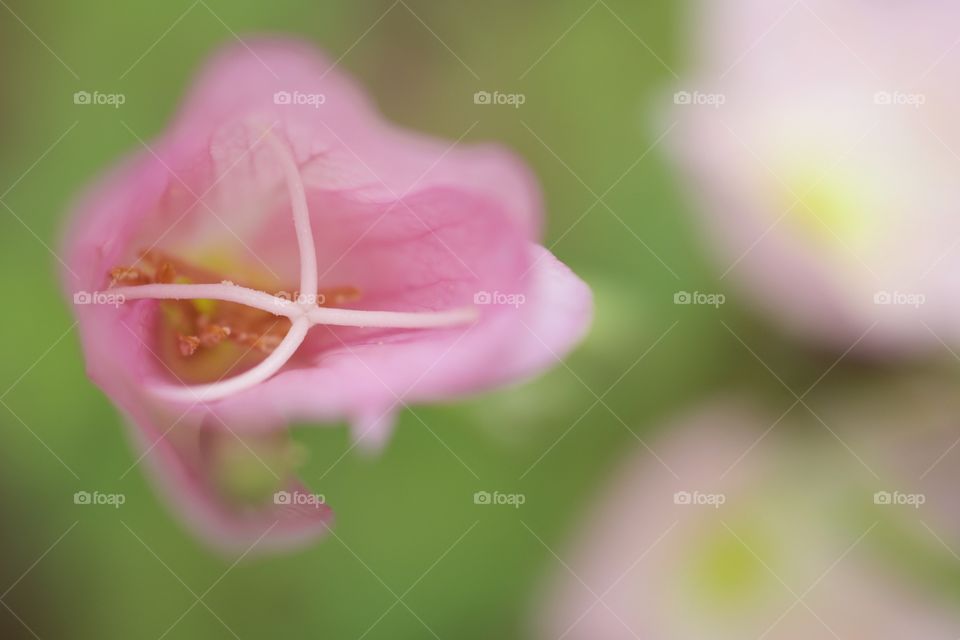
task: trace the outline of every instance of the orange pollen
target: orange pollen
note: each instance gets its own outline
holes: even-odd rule
[[[201,340],[196,336],[185,336],[179,333],[177,335],[179,349],[182,356],[186,357],[194,354],[200,346]]]
[[[128,286],[146,284],[150,283],[152,280],[138,269],[130,267],[115,267],[109,270],[108,274],[111,280],[111,286],[124,285]]]

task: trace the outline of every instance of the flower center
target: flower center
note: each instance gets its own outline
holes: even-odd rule
[[[200,298],[184,300],[161,300],[160,307],[158,353],[164,364],[177,377],[189,383],[213,382],[235,371],[243,371],[258,363],[279,345],[290,328],[290,319],[263,310],[231,302]],[[135,266],[118,266],[110,270],[111,286],[137,286],[149,284],[211,284],[224,281],[220,275],[158,250],[142,251]],[[297,291],[276,291],[273,295],[293,301],[315,301],[318,306],[337,306],[360,298],[360,290],[352,286],[323,288],[310,297]]]

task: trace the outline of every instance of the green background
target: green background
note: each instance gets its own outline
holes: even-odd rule
[[[664,418],[721,388],[750,386],[779,409],[792,399],[722,325],[756,338],[754,346],[789,385],[806,389],[834,359],[800,349],[768,330],[719,282],[661,145],[650,148],[666,129],[659,117],[684,65],[681,3],[671,1],[389,2],[319,2],[231,0],[149,2],[4,0],[0,9],[0,141],[0,239],[3,350],[0,365],[0,585],[8,609],[0,609],[0,637],[31,637],[14,613],[41,638],[160,638],[231,638],[211,610],[242,637],[423,638],[489,639],[526,637],[538,590],[557,562],[545,545],[560,550],[620,460],[638,454]],[[499,140],[524,156],[542,181],[548,213],[545,243],[595,289],[597,319],[589,339],[566,361],[535,382],[446,406],[417,407],[402,414],[391,442],[379,458],[352,451],[337,463],[350,444],[343,424],[297,430],[312,455],[302,475],[337,511],[336,536],[291,555],[246,559],[237,565],[210,552],[183,530],[137,469],[119,479],[135,459],[116,411],[86,377],[72,318],[59,290],[55,252],[70,200],[86,184],[138,143],[121,121],[146,140],[161,132],[202,60],[237,34],[290,33],[317,43],[369,91],[389,120],[453,140],[477,122],[464,141]],[[730,302],[719,310],[674,306],[677,290],[725,291]],[[77,490],[123,492],[128,500],[121,509],[80,507],[71,500]],[[71,94],[79,90],[124,93],[127,102],[119,109],[74,106]],[[476,506],[471,496],[479,490],[526,494],[520,509]],[[522,107],[474,105],[473,93],[480,90],[524,93]],[[207,588],[204,601],[179,618]]]

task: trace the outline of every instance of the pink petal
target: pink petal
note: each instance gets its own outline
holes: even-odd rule
[[[277,486],[277,491],[291,497],[287,504],[264,500],[254,505],[233,505],[207,478],[206,457],[203,451],[174,444],[175,435],[166,422],[156,424],[147,416],[141,416],[131,428],[132,435],[156,484],[168,502],[183,515],[183,521],[201,538],[214,544],[217,549],[233,554],[256,554],[277,550],[285,550],[304,545],[325,534],[333,519],[332,510],[324,503],[315,503],[313,494],[296,478],[287,478]],[[218,429],[219,420],[207,420],[209,427],[179,423],[174,429],[191,430]],[[221,437],[230,438],[233,434],[221,434]]]

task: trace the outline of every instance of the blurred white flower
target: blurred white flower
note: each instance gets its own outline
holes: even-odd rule
[[[703,217],[709,243],[716,249],[721,277],[741,283],[751,301],[779,320],[789,331],[844,350],[871,328],[862,345],[887,354],[960,343],[960,124],[955,114],[960,110],[960,4],[927,0],[911,3],[856,0],[711,0],[700,3],[690,76],[681,80],[670,114],[679,123],[670,137],[674,154],[688,181],[686,188]]]
[[[845,448],[823,430],[821,440],[783,424],[763,435],[775,420],[734,401],[712,404],[664,430],[668,436],[652,447],[671,472],[644,450],[630,460],[586,522],[570,553],[559,548],[555,575],[536,621],[538,638],[577,640],[701,640],[848,638],[949,640],[960,636],[960,615],[938,581],[944,570],[956,573],[960,564],[922,529],[914,508],[874,504],[874,483],[863,481],[863,470]],[[926,576],[914,559],[935,558],[936,576]]]

